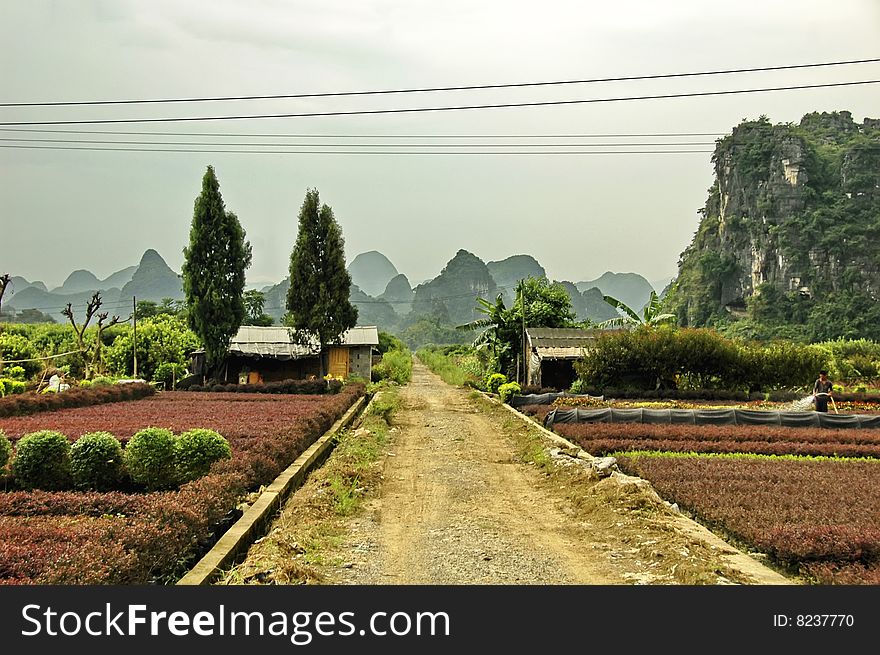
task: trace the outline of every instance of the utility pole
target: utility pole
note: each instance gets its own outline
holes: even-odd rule
[[[524,297],[524,281],[520,279],[520,297],[522,312],[522,360],[523,364],[522,369],[522,379],[521,383],[523,387],[527,385],[527,370],[528,362],[527,357],[526,322],[525,313],[526,309]]]
[[[133,378],[137,379],[138,376],[137,371],[137,335],[136,328],[137,324],[136,305],[136,297],[133,295],[133,312],[132,316],[133,326]]]

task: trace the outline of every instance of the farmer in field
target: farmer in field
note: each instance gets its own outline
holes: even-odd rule
[[[833,383],[827,379],[827,370],[820,370],[819,376],[814,385],[813,393],[816,412],[828,412],[828,404],[833,388]]]

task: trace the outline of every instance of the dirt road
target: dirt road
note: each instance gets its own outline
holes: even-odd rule
[[[664,507],[643,498],[586,479],[575,471],[552,473],[521,460],[516,435],[529,430],[502,409],[488,407],[465,390],[452,388],[416,361],[412,383],[401,390],[402,407],[395,416],[395,437],[388,447],[381,493],[367,504],[366,510],[349,520],[340,549],[342,565],[323,571],[331,584],[555,584],[710,583],[755,582],[746,572],[727,565],[734,551],[722,543],[713,545],[674,527],[676,517]]]

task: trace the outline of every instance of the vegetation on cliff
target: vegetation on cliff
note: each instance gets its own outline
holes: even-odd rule
[[[771,124],[766,117],[743,122],[717,143],[713,159],[716,175],[692,244],[681,254],[678,276],[667,293],[666,306],[683,326],[715,326],[738,336],[754,338],[787,337],[811,342],[842,337],[880,339],[880,121],[869,119],[857,125],[848,112],[808,113],[799,124]]]

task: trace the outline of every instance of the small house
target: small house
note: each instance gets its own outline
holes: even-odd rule
[[[584,350],[592,345],[600,334],[607,331],[576,328],[526,328],[527,353],[526,362],[526,384],[563,390],[567,390],[577,377],[573,362],[584,357]]]
[[[316,338],[302,344],[293,340],[287,327],[241,326],[230,342],[225,368],[221,377],[227,382],[252,383],[268,382],[290,379],[307,379],[318,377],[323,369],[324,373],[339,378],[345,378],[351,375],[370,379],[374,351],[379,345],[377,326],[357,326],[346,331],[335,344],[325,344],[322,349]],[[204,375],[205,371],[205,361],[204,350],[193,352],[192,373]]]

